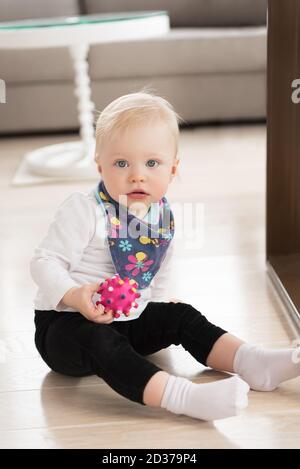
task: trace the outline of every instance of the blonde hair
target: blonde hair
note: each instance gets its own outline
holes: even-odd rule
[[[103,109],[97,120],[96,127],[96,139],[97,147],[100,147],[104,140],[108,140],[117,133],[126,129],[130,126],[139,124],[144,122],[148,122],[152,119],[161,119],[166,123],[174,138],[176,153],[177,155],[179,134],[179,123],[182,119],[175,111],[173,107],[167,100],[160,96],[156,95],[150,91],[144,90],[139,92],[127,94],[116,99]],[[98,162],[99,152],[95,156],[95,161]]]

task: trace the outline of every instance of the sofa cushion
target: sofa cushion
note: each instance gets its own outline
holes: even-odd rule
[[[112,0],[82,0],[85,7],[85,12],[89,14],[98,13],[102,13],[130,11],[159,10],[167,10],[170,16],[171,26],[176,27],[222,26],[236,26],[261,25],[266,23],[267,0]]]
[[[43,81],[48,82],[55,81],[74,80],[73,68],[69,51],[67,48],[55,48],[43,49],[21,50],[14,49],[10,50],[0,50],[1,77],[7,83],[11,83],[38,82]]]
[[[101,44],[92,46],[89,53],[90,75],[93,80],[112,78],[143,77],[226,72],[259,71],[266,69],[266,28],[262,26],[254,28],[249,27],[241,28],[174,28],[166,35],[156,38],[138,41],[129,41]],[[16,50],[0,50],[1,76],[7,83],[66,81],[74,79],[73,67],[68,49],[64,48],[50,48],[52,49]]]
[[[6,21],[22,19],[62,16],[69,15],[78,15],[80,11],[79,6],[79,2],[76,0],[47,0],[49,1],[41,0],[0,0],[0,22]]]
[[[130,41],[119,43],[111,43],[92,46],[89,57],[90,61],[90,74],[93,79],[136,77],[158,76],[229,72],[256,71],[264,71],[266,67],[266,29],[263,25],[255,28],[251,27],[239,28],[173,28],[168,35],[141,41]]]
[[[157,77],[150,81],[145,78],[97,81],[93,83],[93,97],[96,107],[94,114],[95,123],[101,110],[111,101],[121,95],[136,91],[148,85],[156,92],[170,101],[182,118],[191,123],[232,120],[265,118],[266,108],[266,76],[265,72],[246,73],[193,75],[185,76]],[[43,82],[39,84],[23,84],[7,87],[7,98],[10,105],[1,107],[0,118],[0,133],[13,132],[78,129],[78,116],[72,83],[65,82],[53,83]],[[68,138],[74,140],[74,135]]]

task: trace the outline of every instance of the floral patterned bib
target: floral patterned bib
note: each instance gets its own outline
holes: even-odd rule
[[[152,203],[147,215],[142,219],[138,218],[128,211],[128,207],[114,200],[109,194],[101,180],[93,192],[99,204],[103,209],[105,214],[108,245],[116,273],[123,277],[129,277],[134,279],[138,284],[138,289],[142,289],[147,288],[158,271],[165,257],[174,235],[174,217],[166,198],[164,196],[158,203]]]

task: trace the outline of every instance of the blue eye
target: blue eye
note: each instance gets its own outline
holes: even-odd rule
[[[151,167],[155,167],[156,163],[159,164],[158,161],[157,161],[153,159],[149,160],[148,159],[147,166],[153,168]]]
[[[122,168],[126,167],[127,161],[125,160],[119,160],[115,162],[115,165],[118,167]]]

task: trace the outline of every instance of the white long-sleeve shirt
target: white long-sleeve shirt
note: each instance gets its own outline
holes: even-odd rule
[[[35,310],[75,311],[61,301],[66,292],[73,287],[102,281],[107,277],[111,277],[115,272],[108,246],[106,234],[106,226],[105,215],[95,198],[93,191],[88,193],[76,192],[72,194],[58,207],[54,219],[50,225],[47,234],[35,250],[30,266],[30,271],[33,279],[39,287],[34,302]],[[141,296],[137,301],[139,306],[132,309],[128,317],[122,315],[114,321],[120,321],[136,319],[142,312],[150,301],[169,301],[169,288],[171,283],[172,265],[175,239],[173,239],[168,249],[160,268],[147,288],[140,290]]]

